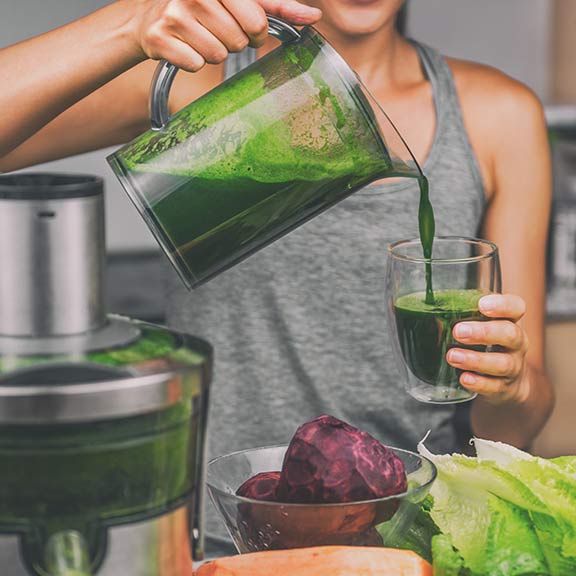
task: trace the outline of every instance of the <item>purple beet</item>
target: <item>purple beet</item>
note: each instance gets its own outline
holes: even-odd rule
[[[323,415],[299,427],[291,442],[285,455],[282,470],[276,492],[276,499],[281,502],[308,503],[340,503],[375,499],[402,493],[407,489],[407,480],[403,462],[391,451],[370,435],[332,416]]]
[[[280,477],[280,472],[272,471],[274,472],[265,472],[259,473],[250,478],[239,487],[236,493],[239,496],[262,501],[276,501],[276,492]]]

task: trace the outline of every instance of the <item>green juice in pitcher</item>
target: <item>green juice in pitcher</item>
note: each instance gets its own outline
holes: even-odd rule
[[[233,167],[216,165],[207,170],[180,179],[171,175],[176,186],[173,192],[153,206],[154,218],[171,224],[165,231],[174,247],[173,257],[181,261],[199,282],[209,279],[223,266],[227,267],[252,253],[255,247],[268,243],[287,232],[300,223],[341,199],[344,191],[348,194],[369,182],[369,177],[362,178],[353,162],[347,159],[341,161],[328,159],[321,163],[299,161],[289,158],[287,150],[275,148],[276,158],[269,158],[258,152],[271,145],[268,132],[264,132],[260,143],[258,138],[247,146],[239,162]],[[267,167],[267,174],[262,174],[263,167]],[[382,163],[384,173],[387,166]]]
[[[463,321],[477,321],[485,319],[478,310],[478,301],[484,294],[478,290],[439,290],[434,293],[434,304],[427,304],[426,293],[421,292],[404,295],[395,300],[394,311],[401,352],[410,371],[420,380],[433,386],[452,388],[458,387],[461,371],[449,365],[446,360],[446,354],[451,347],[469,348],[482,351],[487,347],[479,346],[469,347],[456,342],[453,337],[452,330],[456,323]]]
[[[411,153],[386,116],[370,105],[367,92],[354,72],[314,29],[306,28],[296,34],[300,37],[279,47],[176,114],[162,128],[145,133],[110,157],[111,165],[187,286],[194,288],[272,242],[371,182],[388,177],[420,177]]]
[[[191,284],[201,283],[279,237],[374,179],[375,174],[384,177],[392,171],[392,164],[384,147],[376,150],[367,126],[358,126],[358,117],[345,117],[342,107],[332,92],[318,81],[321,89],[304,97],[298,96],[304,89],[299,79],[286,86],[265,85],[262,75],[242,75],[228,81],[227,97],[230,103],[223,103],[219,92],[210,93],[196,102],[193,113],[184,110],[171,121],[181,127],[183,134],[196,133],[195,139],[186,139],[179,145],[169,148],[166,134],[157,133],[143,140],[131,158],[134,182],[153,178],[164,192],[147,205],[148,219],[162,224],[161,233],[165,245],[169,245],[172,259],[193,278]],[[282,99],[295,108],[288,120],[275,108]],[[266,110],[254,110],[250,100],[271,102]],[[162,147],[169,150],[149,162]]]

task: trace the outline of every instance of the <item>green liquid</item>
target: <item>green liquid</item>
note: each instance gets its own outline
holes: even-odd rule
[[[431,262],[434,236],[435,234],[435,220],[433,208],[429,198],[429,187],[427,178],[423,175],[418,180],[420,191],[419,214],[418,213],[420,241],[422,245],[424,258],[428,260],[425,265],[426,267],[426,289],[425,302],[429,305],[433,305],[435,301],[433,289],[432,276],[432,266]]]
[[[446,360],[446,353],[453,347],[468,348],[484,351],[486,347],[480,346],[469,347],[456,342],[452,335],[452,330],[456,323],[467,320],[476,321],[485,319],[478,310],[478,301],[484,294],[477,290],[444,290],[435,292],[434,303],[429,305],[423,292],[409,294],[398,298],[394,305],[394,311],[399,342],[404,359],[410,371],[420,380],[435,387],[458,388],[461,371],[449,365]]]
[[[174,249],[173,257],[184,263],[196,282],[204,282],[224,268],[231,266],[254,252],[370,182],[371,178],[360,179],[353,173],[316,180],[304,179],[306,174],[299,174],[290,179],[286,173],[286,181],[277,183],[264,183],[246,178],[232,180],[197,178],[183,182],[170,196],[154,206],[153,213],[164,225],[164,231]]]
[[[191,404],[184,402],[161,413],[110,422],[54,427],[1,427],[0,435],[0,530],[12,533],[22,533],[27,558],[36,566],[42,566],[45,544],[50,535],[63,531],[76,530],[86,538],[91,558],[97,557],[105,542],[107,526],[146,519],[183,504],[197,488],[196,422],[191,413]]]
[[[202,283],[224,269],[233,265],[375,179],[396,175],[394,165],[377,132],[375,120],[369,117],[367,101],[362,112],[358,102],[364,96],[352,92],[326,59],[316,40],[307,40],[279,48],[284,55],[282,66],[270,55],[243,71],[174,116],[168,130],[144,134],[117,154],[115,161],[135,189],[147,191],[143,208],[157,228],[156,232],[192,286]]]

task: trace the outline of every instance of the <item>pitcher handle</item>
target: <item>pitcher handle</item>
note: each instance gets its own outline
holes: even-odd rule
[[[174,79],[179,68],[165,60],[161,60],[156,68],[153,79],[150,100],[150,106],[151,126],[152,130],[162,130],[169,122],[170,118],[168,104],[169,93]],[[297,29],[281,20],[271,16],[267,16],[269,34],[274,37],[285,43],[299,40],[301,36]]]

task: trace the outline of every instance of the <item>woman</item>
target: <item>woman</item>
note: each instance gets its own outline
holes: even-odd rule
[[[550,172],[545,124],[540,103],[527,88],[491,68],[441,57],[436,51],[400,37],[394,25],[403,0],[310,0],[307,7],[294,1],[254,0],[120,0],[81,20],[46,35],[0,51],[0,109],[12,111],[0,121],[0,169],[6,171],[71,154],[124,142],[148,128],[147,96],[153,64],[143,60],[162,57],[195,74],[177,76],[171,104],[175,111],[223,80],[223,59],[250,44],[264,53],[274,45],[266,39],[265,11],[299,24],[314,23],[357,72],[394,121],[429,178],[439,235],[481,235],[499,245],[506,295],[483,297],[479,307],[490,323],[463,322],[454,329],[460,343],[498,345],[501,351],[489,354],[457,349],[450,350],[447,361],[464,371],[461,384],[479,394],[470,407],[472,433],[524,447],[536,436],[552,409],[553,392],[544,372],[543,346],[545,245],[550,201]],[[343,418],[390,444],[412,448],[428,428],[434,430],[431,440],[437,450],[455,449],[454,408],[422,405],[407,397],[392,359],[384,320],[383,255],[388,242],[417,235],[417,189],[414,182],[381,183],[366,188],[191,294],[173,280],[168,300],[170,322],[176,327],[208,338],[216,347],[216,370],[211,415],[211,454],[286,441],[300,422],[324,412]],[[228,73],[240,68],[249,57],[244,54],[228,61]]]

